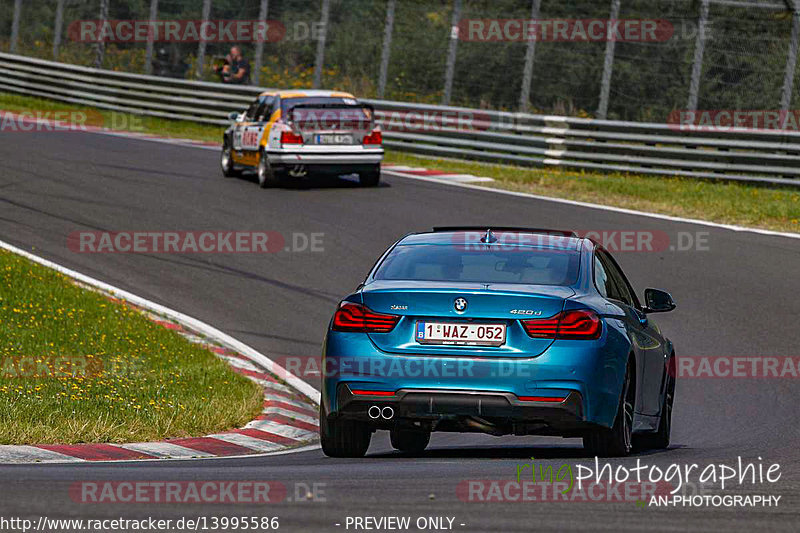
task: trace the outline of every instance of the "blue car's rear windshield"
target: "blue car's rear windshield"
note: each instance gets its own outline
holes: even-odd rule
[[[477,247],[438,245],[402,245],[396,247],[380,264],[373,277],[378,280],[444,281],[463,282],[529,284],[544,285],[573,285],[578,279],[580,253],[576,250],[507,246],[485,246]]]

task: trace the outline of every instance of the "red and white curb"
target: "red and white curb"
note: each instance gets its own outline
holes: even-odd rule
[[[259,384],[265,393],[262,412],[257,418],[241,428],[201,437],[170,439],[158,442],[115,444],[108,443],[63,445],[0,445],[0,464],[17,463],[65,463],[95,461],[114,461],[210,458],[244,456],[259,454],[285,453],[316,448],[318,437],[317,407],[320,393],[252,348],[205,323],[41,258],[0,240],[0,248],[19,254],[35,262],[56,270],[74,279],[78,284],[102,293],[111,299],[140,311],[157,323],[182,335],[191,342],[202,344],[230,365],[232,370]]]
[[[458,174],[418,167],[414,167],[401,165],[381,165],[382,170],[399,174],[411,178],[415,177],[454,183],[490,182],[495,180],[489,177],[482,177],[469,174]]]

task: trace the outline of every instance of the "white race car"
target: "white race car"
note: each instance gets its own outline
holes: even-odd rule
[[[376,186],[380,178],[380,164],[384,154],[381,131],[376,125],[372,107],[359,101],[349,93],[317,90],[295,91],[269,91],[260,94],[243,114],[231,113],[230,118],[233,122],[224,134],[221,161],[222,172],[225,177],[237,176],[245,169],[256,170],[261,188],[273,186],[292,178],[300,178],[309,174],[339,175],[357,173],[363,186]]]

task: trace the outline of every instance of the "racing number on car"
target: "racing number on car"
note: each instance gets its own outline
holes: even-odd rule
[[[243,149],[248,149],[253,150],[258,148],[260,137],[260,129],[256,128],[249,128],[243,132],[241,141],[241,145]]]

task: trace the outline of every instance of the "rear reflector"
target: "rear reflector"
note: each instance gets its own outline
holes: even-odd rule
[[[280,142],[282,144],[303,144],[303,137],[290,131],[281,131]]]
[[[528,335],[534,338],[567,339],[588,340],[598,339],[602,332],[602,323],[597,314],[590,310],[568,310],[547,318],[522,320],[521,322]]]
[[[378,333],[385,333],[391,331],[400,319],[400,316],[380,313],[375,312],[363,305],[350,302],[342,302],[336,312],[334,316],[332,329],[336,331]]]
[[[364,137],[362,144],[367,145],[382,145],[382,133],[376,129],[369,134]]]
[[[361,390],[350,390],[354,395],[367,396],[379,396],[386,397],[395,395],[395,393],[391,391],[383,391]]]
[[[559,403],[565,400],[567,397],[553,397],[531,396],[519,396],[518,399],[525,402],[540,402]]]

